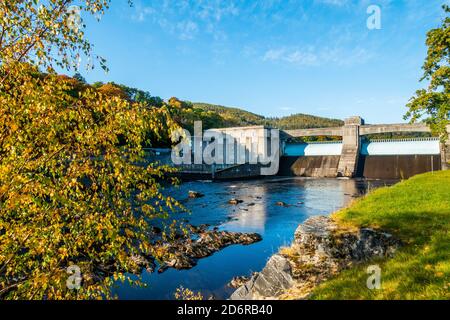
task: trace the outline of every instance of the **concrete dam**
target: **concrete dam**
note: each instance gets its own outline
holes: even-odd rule
[[[420,173],[445,170],[450,162],[450,138],[444,143],[438,138],[423,138],[374,140],[368,137],[373,134],[396,133],[431,133],[430,128],[424,124],[396,124],[366,125],[361,117],[356,116],[345,120],[344,126],[340,127],[287,130],[281,130],[259,126],[212,129],[197,134],[187,139],[182,154],[185,162],[176,164],[171,163],[171,149],[166,150],[163,163],[176,166],[183,177],[206,179],[236,179],[256,177],[262,175],[301,176],[306,177],[358,177],[380,179],[405,179]],[[322,142],[304,142],[305,138],[315,136],[341,137],[341,140]],[[270,158],[269,164],[257,160]],[[450,125],[446,128],[450,135]],[[206,152],[210,157],[203,158]],[[276,169],[266,171],[267,167]]]

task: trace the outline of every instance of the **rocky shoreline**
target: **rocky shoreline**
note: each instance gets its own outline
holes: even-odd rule
[[[127,259],[128,269],[120,271],[139,275],[145,270],[150,273],[157,272],[162,273],[171,268],[179,270],[186,269],[190,269],[196,266],[199,259],[205,258],[212,255],[228,246],[240,244],[241,245],[249,245],[261,241],[262,237],[256,233],[244,233],[221,231],[216,227],[211,229],[209,225],[203,225],[197,226],[189,225],[185,225],[185,233],[178,232],[171,240],[155,239],[154,238],[152,252],[148,254],[132,254]],[[98,264],[93,271],[88,273],[84,273],[83,280],[87,283],[93,283],[98,282],[105,278],[110,276],[119,269],[114,260],[107,263]],[[153,234],[163,232],[158,228],[154,228]]]
[[[368,228],[357,229],[341,226],[330,218],[321,216],[310,218],[297,228],[295,235],[295,240],[290,247],[281,249],[280,252],[271,257],[262,271],[255,274],[232,294],[231,300],[295,299],[306,299],[317,285],[335,275],[341,271],[353,265],[367,261],[375,257],[385,257],[392,256],[402,243],[391,235],[381,231]]]
[[[185,269],[189,269],[195,266],[198,260],[210,256],[214,253],[221,250],[227,246],[239,244],[242,245],[249,245],[261,241],[262,237],[256,233],[239,233],[224,231],[201,229],[197,231],[197,238],[195,239],[189,237],[180,239],[174,242],[164,243],[157,246],[155,250],[164,252],[164,254],[160,257],[161,261],[158,271],[160,274],[169,268],[174,268],[178,270]]]
[[[153,246],[154,255],[134,255],[130,257],[130,265],[132,265],[132,273],[139,274],[145,269],[149,272],[153,272],[157,269],[158,273],[162,273],[170,268],[179,270],[190,269],[196,266],[199,259],[206,258],[227,247],[233,245],[249,245],[261,241],[263,237],[256,233],[243,233],[237,232],[221,231],[216,228],[210,230],[208,225],[195,226],[187,225],[187,234],[180,233],[171,240],[157,240]]]

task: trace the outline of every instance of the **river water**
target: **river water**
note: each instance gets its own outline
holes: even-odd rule
[[[182,286],[202,293],[205,298],[213,296],[217,299],[227,299],[234,290],[226,286],[234,276],[250,275],[252,272],[261,270],[271,255],[277,252],[280,247],[288,245],[292,242],[296,227],[309,217],[317,215],[327,215],[345,206],[353,199],[364,194],[369,190],[382,186],[390,185],[395,181],[369,180],[325,179],[291,178],[270,178],[235,182],[208,182],[202,181],[188,182],[170,190],[170,194],[179,200],[190,210],[190,214],[177,214],[174,218],[188,220],[191,225],[207,224],[218,227],[222,230],[241,232],[255,232],[262,235],[263,241],[248,246],[236,245],[228,247],[210,257],[198,261],[198,265],[191,269],[181,271],[170,269],[161,274],[144,272],[141,279],[148,285],[144,288],[131,286],[127,284],[118,284],[114,291],[120,299],[173,299],[176,289]],[[206,197],[187,200],[188,190],[200,191]],[[232,198],[244,200],[242,204],[234,206],[227,203]],[[286,203],[288,207],[277,206],[278,201]]]

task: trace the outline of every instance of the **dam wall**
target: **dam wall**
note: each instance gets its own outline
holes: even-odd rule
[[[439,139],[435,138],[417,138],[415,139],[406,139],[394,141],[390,140],[375,140],[364,142],[361,147],[361,152],[356,176],[365,178],[388,179],[406,179],[418,174],[429,172],[438,171],[442,169],[440,143]]]
[[[278,174],[282,176],[291,176],[314,177],[336,177],[339,163],[340,159],[340,155],[335,156],[282,156],[280,159],[280,170]]]
[[[395,140],[372,140],[363,142],[361,149],[356,176],[371,178],[390,178],[399,179],[408,178],[417,174],[442,170],[447,170],[450,159],[450,138],[444,144],[438,137],[432,138],[418,138]],[[392,125],[363,125],[359,128],[361,137],[372,134],[382,133],[405,132],[412,132],[431,133],[430,128],[425,124],[396,124]],[[450,133],[450,126],[447,126],[447,132]]]
[[[282,176],[322,177],[336,177],[341,156],[343,145],[341,141],[335,142],[321,142],[299,143],[290,143],[285,145],[282,157],[280,159],[280,169],[278,174]]]
[[[283,156],[280,160],[280,170],[279,175],[288,176],[319,177],[326,177],[349,176],[341,172],[346,170],[355,171],[351,176],[375,179],[405,179],[420,173],[442,170],[440,142],[438,138],[413,138],[415,139],[391,140],[365,140],[357,142],[358,147],[350,152],[344,152],[352,145],[348,142],[336,141],[329,142],[289,143],[285,144]]]
[[[371,179],[406,179],[418,174],[441,170],[441,155],[375,155],[359,155],[357,170],[355,177],[359,177]],[[278,175],[283,176],[317,177],[334,178],[338,175],[338,169],[341,156],[284,156],[280,158],[280,170]]]
[[[364,155],[360,155],[357,174],[356,176],[371,179],[407,179],[415,175],[427,172],[437,171],[441,170],[441,155]]]

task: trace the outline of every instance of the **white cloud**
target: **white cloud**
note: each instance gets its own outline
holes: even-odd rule
[[[263,58],[264,61],[273,61],[282,60],[285,54],[285,49],[269,49],[265,54]]]
[[[286,62],[293,64],[308,65],[316,65],[320,63],[318,55],[308,50],[307,51],[295,50],[295,51],[288,53],[287,54],[284,58]]]
[[[135,21],[140,22],[151,21],[157,25],[166,32],[175,35],[182,40],[193,40],[199,32],[211,35],[214,40],[222,41],[227,37],[221,27],[222,20],[227,17],[234,17],[239,15],[239,8],[235,5],[233,1],[225,1],[215,0],[205,1],[183,0],[157,0],[141,1],[137,0],[135,4],[135,11],[131,18]]]
[[[195,22],[191,21],[184,21],[177,24],[177,29],[179,33],[179,38],[182,40],[189,40],[193,39],[198,31],[198,26]]]
[[[312,46],[309,46],[305,48],[280,48],[267,50],[261,59],[264,61],[279,62],[299,66],[318,66],[330,64],[345,66],[365,63],[370,60],[373,56],[370,52],[363,48],[346,49],[337,47],[333,48],[328,47],[316,48]]]
[[[154,13],[154,9],[150,7],[138,7],[135,12],[132,16],[132,19],[139,22],[142,22],[146,20],[147,16],[151,15]]]

